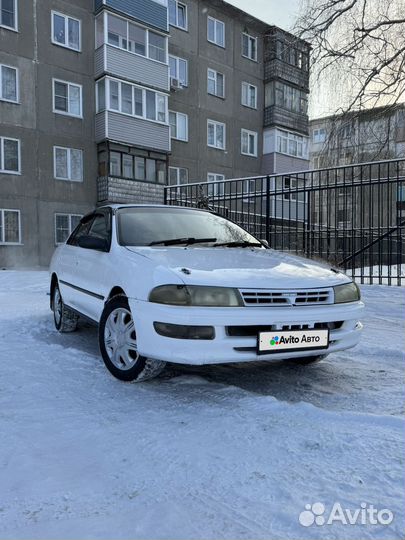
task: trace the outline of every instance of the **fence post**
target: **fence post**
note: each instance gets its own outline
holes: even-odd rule
[[[168,189],[165,185],[164,190],[164,205],[167,205],[167,189]]]
[[[267,175],[266,180],[266,211],[265,232],[265,236],[266,240],[270,245],[270,177],[271,176]]]

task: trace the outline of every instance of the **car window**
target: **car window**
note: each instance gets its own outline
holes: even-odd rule
[[[77,246],[78,240],[79,238],[88,234],[94,216],[92,214],[88,216],[87,216],[81,220],[81,221],[74,231],[72,233],[67,242],[68,246],[69,245]]]
[[[92,236],[104,239],[110,244],[111,238],[110,213],[105,212],[95,215],[94,220],[92,221],[90,229],[88,233],[91,237]]]

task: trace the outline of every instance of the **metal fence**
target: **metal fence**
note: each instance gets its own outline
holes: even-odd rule
[[[272,248],[326,261],[341,269],[361,283],[396,285],[405,284],[405,159],[399,159],[267,176],[169,186],[165,188],[165,204],[205,208],[212,210],[236,222],[260,239],[265,239]]]

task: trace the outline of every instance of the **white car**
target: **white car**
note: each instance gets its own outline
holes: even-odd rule
[[[326,265],[273,250],[234,223],[208,211],[183,207],[155,205],[111,205],[98,208],[83,218],[65,244],[57,248],[51,262],[51,304],[56,328],[61,332],[73,332],[80,316],[99,325],[99,345],[106,367],[117,378],[126,381],[139,381],[158,375],[167,361],[197,365],[297,358],[301,363],[309,363],[331,353],[355,346],[359,341],[362,325],[359,321],[364,307],[360,299],[359,288],[348,277]]]

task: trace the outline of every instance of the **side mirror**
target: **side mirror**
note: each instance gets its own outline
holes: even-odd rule
[[[85,235],[78,238],[78,246],[85,249],[89,249],[104,252],[108,252],[108,244],[106,240],[102,238]]]
[[[260,243],[265,247],[268,249],[270,248],[270,246],[267,240],[265,239],[259,239]]]

